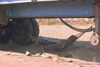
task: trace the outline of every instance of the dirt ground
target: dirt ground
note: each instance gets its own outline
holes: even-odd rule
[[[30,45],[24,46],[20,46],[16,44],[11,41],[7,44],[0,44],[0,67],[100,67],[100,45],[95,46],[91,45],[89,41],[91,36],[92,36],[93,32],[88,32],[90,33],[86,33],[81,37],[74,43],[69,47],[65,49],[62,51],[51,51],[46,50],[46,53],[43,53],[43,49],[40,47],[42,46],[37,43],[35,43]],[[73,35],[75,35],[80,32],[77,32],[71,29],[66,26],[56,26],[58,25],[52,26],[44,26],[40,25],[40,30],[39,39],[49,40],[50,41],[57,42],[61,40],[62,39],[66,39],[70,36]],[[26,51],[28,51],[33,55],[31,56],[27,56],[25,55]],[[89,28],[89,26],[76,26],[78,27],[85,28]]]

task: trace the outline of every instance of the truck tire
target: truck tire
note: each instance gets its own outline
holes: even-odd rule
[[[17,23],[17,24],[15,28],[15,30],[16,31],[12,32],[11,36],[12,42],[13,40],[16,44],[21,45],[25,45],[32,44],[33,43],[29,36],[27,34],[28,33],[29,34],[35,37],[36,38],[38,38],[39,32],[39,28],[38,24],[35,19],[18,19],[14,21]],[[24,29],[24,32],[23,31]],[[26,33],[25,32],[28,32]]]

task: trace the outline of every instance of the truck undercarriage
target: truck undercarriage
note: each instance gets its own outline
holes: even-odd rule
[[[30,44],[38,40],[34,40],[37,39],[39,34],[39,28],[38,24],[35,19],[36,18],[94,18],[95,26],[96,27],[91,30],[92,31],[94,32],[93,35],[90,40],[91,44],[96,45],[98,45],[100,42],[99,43],[100,38],[99,40],[100,33],[99,28],[100,30],[100,15],[99,13],[100,9],[100,5],[99,0],[47,0],[49,1],[45,0],[36,0],[38,1],[32,0],[3,0],[1,1],[0,2],[0,42],[2,43],[6,43],[11,39],[16,43],[21,45],[25,45]],[[33,41],[32,39],[33,37]]]

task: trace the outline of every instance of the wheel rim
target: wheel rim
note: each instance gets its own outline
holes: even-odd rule
[[[98,37],[96,36],[92,36],[90,39],[91,44],[94,45],[94,46],[99,44],[99,42],[100,42]]]

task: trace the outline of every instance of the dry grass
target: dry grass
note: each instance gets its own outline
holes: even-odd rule
[[[81,25],[79,26],[83,25],[81,26],[86,25],[84,26],[90,25],[90,26],[94,25],[94,22],[90,19],[87,21],[83,19],[71,20],[69,20],[65,19],[65,21],[71,25]],[[51,19],[36,19],[39,25],[65,25],[58,19],[53,19],[55,18]]]

